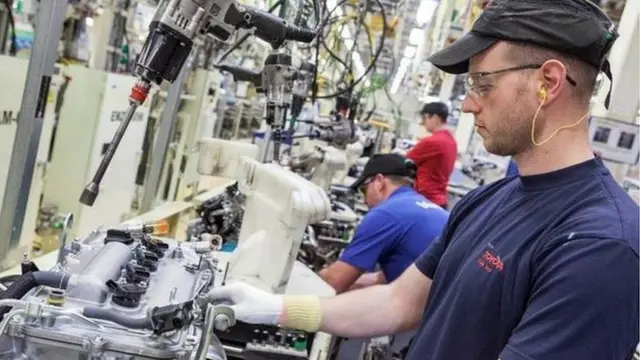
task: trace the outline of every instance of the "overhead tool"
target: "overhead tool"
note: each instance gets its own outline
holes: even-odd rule
[[[159,85],[164,81],[174,82],[188,58],[194,43],[194,38],[210,35],[226,41],[240,28],[252,30],[254,35],[267,42],[275,49],[279,48],[285,41],[310,42],[316,37],[316,31],[290,25],[286,21],[263,10],[238,4],[236,0],[171,0],[161,2],[150,25],[150,31],[134,68],[134,74],[139,78],[133,86],[129,98],[129,107],[123,120],[119,126],[100,163],[91,181],[85,187],[80,198],[81,203],[89,206],[93,205],[99,192],[100,184],[112,159],[137,108],[146,100],[152,83]]]

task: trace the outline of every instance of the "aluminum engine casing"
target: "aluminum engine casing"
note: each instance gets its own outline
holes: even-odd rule
[[[194,299],[197,294],[207,290],[213,283],[216,261],[210,254],[200,255],[185,244],[181,244],[169,239],[161,239],[169,247],[157,262],[157,269],[151,272],[138,306],[128,308],[114,303],[114,295],[104,283],[109,280],[122,284],[126,273],[125,264],[141,263],[133,253],[146,249],[139,240],[127,245],[119,242],[104,243],[106,232],[95,232],[87,238],[73,242],[63,263],[58,265],[51,271],[64,272],[70,275],[63,302],[58,308],[80,313],[88,307],[98,308],[133,318],[146,318],[154,306],[177,304]],[[35,317],[29,316],[29,306],[26,316],[15,316],[8,321],[4,334],[0,339],[0,360],[68,360],[73,359],[112,360],[191,359],[202,334],[202,323],[199,319],[180,329],[157,335],[150,330],[129,328],[106,320],[93,319],[86,321],[77,318],[49,316],[46,310]],[[38,286],[27,293],[22,299],[35,304],[46,304],[51,288]],[[212,343],[207,352],[207,359],[225,359],[221,346],[215,335]],[[12,315],[9,311],[5,319]]]

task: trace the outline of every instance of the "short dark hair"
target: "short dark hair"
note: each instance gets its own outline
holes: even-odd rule
[[[441,120],[444,124],[447,120],[448,114],[449,112],[448,107],[445,103],[441,102],[431,102],[424,105],[421,114],[424,115],[437,115]]]
[[[576,86],[571,86],[573,89],[573,96],[575,100],[581,103],[588,103],[594,91],[597,76],[599,71],[591,65],[579,59],[561,53],[557,51],[544,48],[532,44],[516,42],[510,42],[507,56],[513,62],[519,64],[540,64],[551,59],[555,59],[562,62],[567,68],[568,75],[575,81]]]

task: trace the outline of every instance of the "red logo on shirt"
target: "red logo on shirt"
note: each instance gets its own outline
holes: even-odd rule
[[[484,250],[484,251],[477,260],[478,266],[485,271],[490,273],[494,271],[501,272],[504,268],[504,264],[500,258],[494,254],[489,250]]]

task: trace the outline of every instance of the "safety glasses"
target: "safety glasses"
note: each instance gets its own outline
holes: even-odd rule
[[[510,72],[534,69],[539,69],[544,64],[527,64],[498,70],[489,72],[476,72],[467,74],[464,82],[466,94],[473,98],[478,98],[487,96],[490,91],[495,88],[495,83],[497,82],[499,75]],[[577,84],[574,79],[567,75],[566,79],[572,86],[576,86]]]
[[[367,190],[368,184],[369,184],[373,181],[375,177],[370,177],[366,179],[359,188],[359,192],[361,193],[363,197],[366,197]]]

